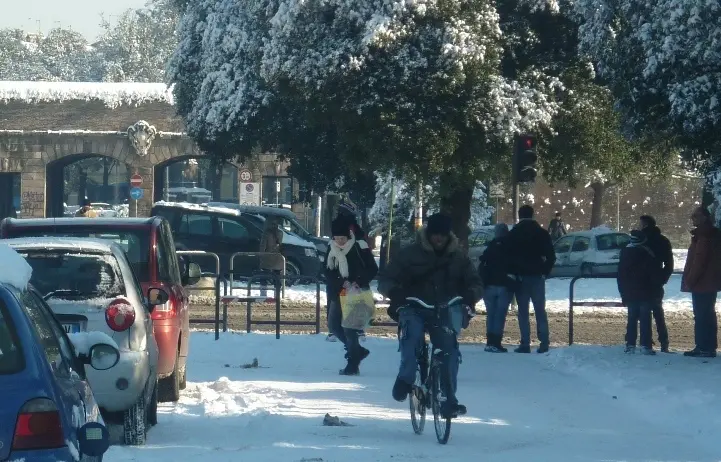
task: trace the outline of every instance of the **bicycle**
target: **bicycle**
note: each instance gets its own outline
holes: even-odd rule
[[[410,395],[409,404],[412,424],[414,432],[419,435],[423,433],[426,417],[426,410],[430,409],[433,413],[435,430],[438,442],[445,445],[448,441],[450,436],[452,417],[443,417],[441,410],[442,405],[446,399],[446,393],[441,384],[441,373],[449,373],[443,366],[442,352],[429,347],[429,343],[424,339],[423,344],[418,356],[418,371]],[[433,309],[437,321],[448,321],[441,318],[441,313],[450,313],[450,308],[458,305],[463,297],[456,297],[444,305],[438,307],[430,305],[416,298],[412,297],[405,299],[425,309]],[[450,376],[445,383],[451,384]],[[460,327],[455,332],[460,331]]]

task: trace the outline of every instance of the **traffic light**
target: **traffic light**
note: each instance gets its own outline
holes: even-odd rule
[[[536,137],[533,135],[526,134],[517,136],[514,151],[514,164],[516,183],[530,183],[535,181],[537,174],[536,164],[538,159],[536,148]]]

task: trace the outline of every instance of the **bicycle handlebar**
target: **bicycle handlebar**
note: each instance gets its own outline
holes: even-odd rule
[[[415,297],[407,297],[405,301],[409,301],[414,302],[427,309],[435,309],[435,306],[427,304],[422,300]],[[459,296],[457,296],[445,304],[445,306],[449,306],[455,304],[455,303],[463,300],[463,297]]]

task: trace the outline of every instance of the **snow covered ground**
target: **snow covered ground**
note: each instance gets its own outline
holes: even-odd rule
[[[372,353],[362,366],[362,376],[341,378],[337,372],[342,364],[342,346],[325,342],[322,336],[286,335],[279,340],[264,334],[224,334],[217,343],[209,333],[193,332],[191,340],[188,387],[177,404],[160,404],[159,425],[151,429],[146,447],[112,447],[104,459],[108,462],[135,461],[300,461],[347,462],[432,460],[485,461],[720,461],[721,391],[718,386],[720,358],[706,361],[671,354],[652,357],[624,355],[620,347],[575,347],[555,349],[545,355],[489,354],[474,346],[462,346],[463,358],[459,380],[461,401],[468,406],[469,415],[455,422],[448,446],[437,445],[431,423],[423,436],[413,435],[406,403],[397,403],[389,396],[398,361],[397,341],[370,337],[366,344]],[[339,417],[353,427],[325,427],[321,424],[326,413]],[[243,368],[257,358],[259,368]]]

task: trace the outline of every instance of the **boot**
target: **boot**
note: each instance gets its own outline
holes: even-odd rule
[[[392,395],[394,399],[399,402],[403,402],[411,392],[413,390],[412,385],[405,382],[399,378],[397,378],[394,384],[392,391]]]
[[[494,334],[490,333],[487,333],[487,337],[486,346],[484,350],[484,351],[489,352],[495,352],[495,341]]]
[[[360,357],[357,352],[352,353],[348,352],[346,355],[347,360],[347,364],[345,368],[340,370],[339,373],[340,375],[349,376],[359,375],[359,369]]]

